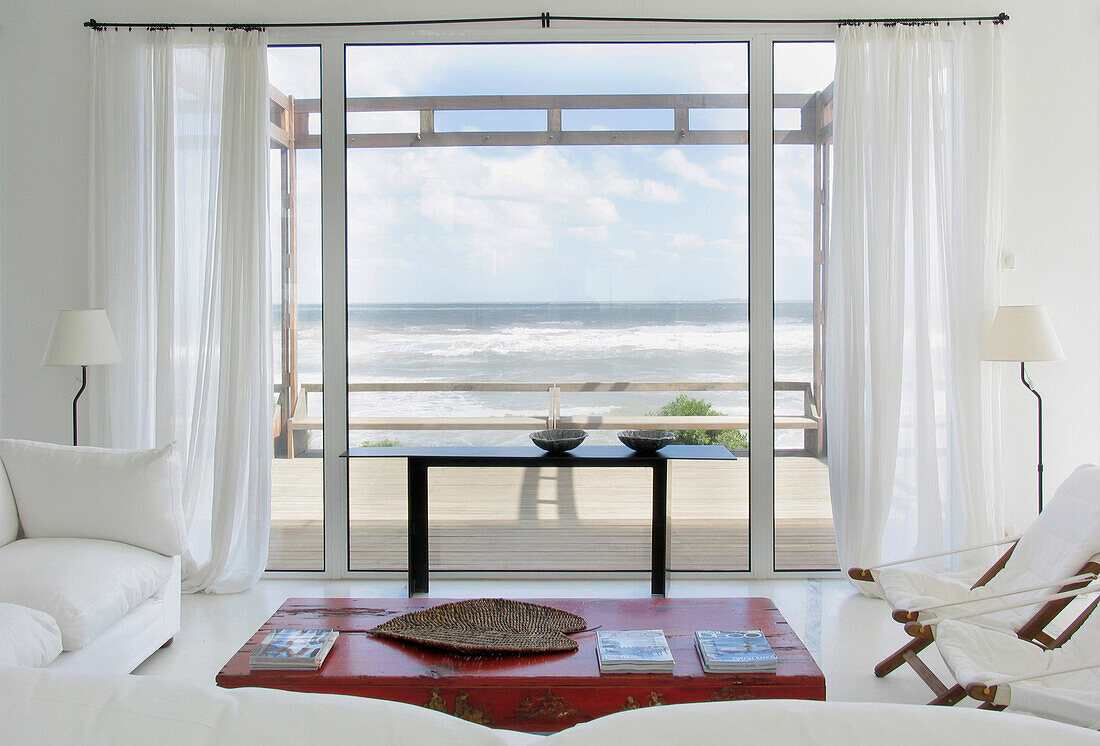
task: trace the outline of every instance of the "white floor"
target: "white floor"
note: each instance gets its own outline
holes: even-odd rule
[[[772,598],[825,673],[828,700],[926,703],[932,694],[911,669],[905,667],[880,680],[872,672],[874,664],[910,639],[889,616],[885,602],[860,596],[846,580],[673,580],[670,596],[685,597],[763,596]],[[210,682],[230,656],[266,621],[286,597],[397,597],[405,594],[405,584],[398,581],[365,581],[283,580],[269,579],[244,593],[229,595],[185,595],[182,600],[182,628],[172,645],[155,654],[134,672]],[[505,597],[638,597],[646,594],[647,582],[642,580],[590,581],[512,581],[500,580],[460,581],[433,578],[431,596],[442,598]],[[949,677],[933,646],[921,655],[943,680]]]

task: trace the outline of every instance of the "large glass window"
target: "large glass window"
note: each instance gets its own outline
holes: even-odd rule
[[[322,412],[321,269],[320,48],[315,46],[272,47],[268,51],[271,92],[271,144],[269,168],[269,229],[272,275],[274,377],[273,410],[275,440],[272,465],[271,527],[268,569],[286,571],[325,570]]]
[[[824,321],[827,308],[824,286],[828,252],[828,205],[832,143],[833,79],[836,46],[831,42],[783,42],[774,44],[774,346],[775,412],[774,565],[777,570],[838,570],[830,497],[827,452],[824,436]]]

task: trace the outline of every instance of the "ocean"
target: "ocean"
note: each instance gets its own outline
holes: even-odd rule
[[[350,382],[449,382],[486,381],[529,382],[746,381],[748,376],[748,307],[744,301],[680,303],[359,304],[348,308],[348,374]],[[348,406],[352,416],[546,416],[547,395],[540,393],[444,392],[351,393]],[[798,302],[775,305],[775,369],[777,381],[810,381],[812,361],[812,303]],[[562,415],[649,414],[677,396],[671,392],[562,393]],[[522,431],[396,431],[351,433],[351,445],[388,440],[407,445],[503,445],[529,442]],[[321,307],[299,307],[299,381],[321,382]],[[748,410],[748,392],[703,392],[688,395],[707,400],[723,414],[746,415]],[[777,413],[802,414],[802,394],[779,392],[776,399]],[[800,447],[801,431],[780,432],[776,447]],[[591,432],[588,443],[618,443],[612,431]],[[319,395],[309,402],[311,415],[321,414]],[[320,447],[320,433],[311,434],[311,448]]]

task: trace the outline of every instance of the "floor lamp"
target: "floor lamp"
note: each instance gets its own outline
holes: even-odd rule
[[[87,365],[117,364],[121,362],[121,353],[105,311],[101,309],[60,310],[52,330],[42,364],[48,366],[61,366],[80,365],[82,372],[82,384],[73,400],[73,445],[78,445],[78,401],[87,386]]]
[[[1041,397],[1026,374],[1025,362],[1052,361],[1065,359],[1064,353],[1045,308],[1040,305],[1001,306],[997,311],[991,332],[982,349],[982,360],[1020,362],[1021,381],[1036,398],[1038,405],[1038,505],[1040,513],[1043,508],[1043,449],[1042,440],[1043,426]]]

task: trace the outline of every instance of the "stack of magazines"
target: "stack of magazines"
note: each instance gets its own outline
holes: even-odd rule
[[[257,670],[270,669],[295,670],[315,670],[319,669],[337,639],[339,632],[335,630],[300,630],[278,629],[270,632],[250,655],[250,668]]]
[[[777,663],[777,657],[771,648],[765,636],[760,630],[730,631],[698,630],[695,634],[697,648],[705,671],[709,673],[775,671]]]
[[[641,672],[672,673],[674,666],[674,660],[665,636],[662,630],[629,630],[625,631],[597,631],[597,648],[599,665],[601,673],[624,673]]]

